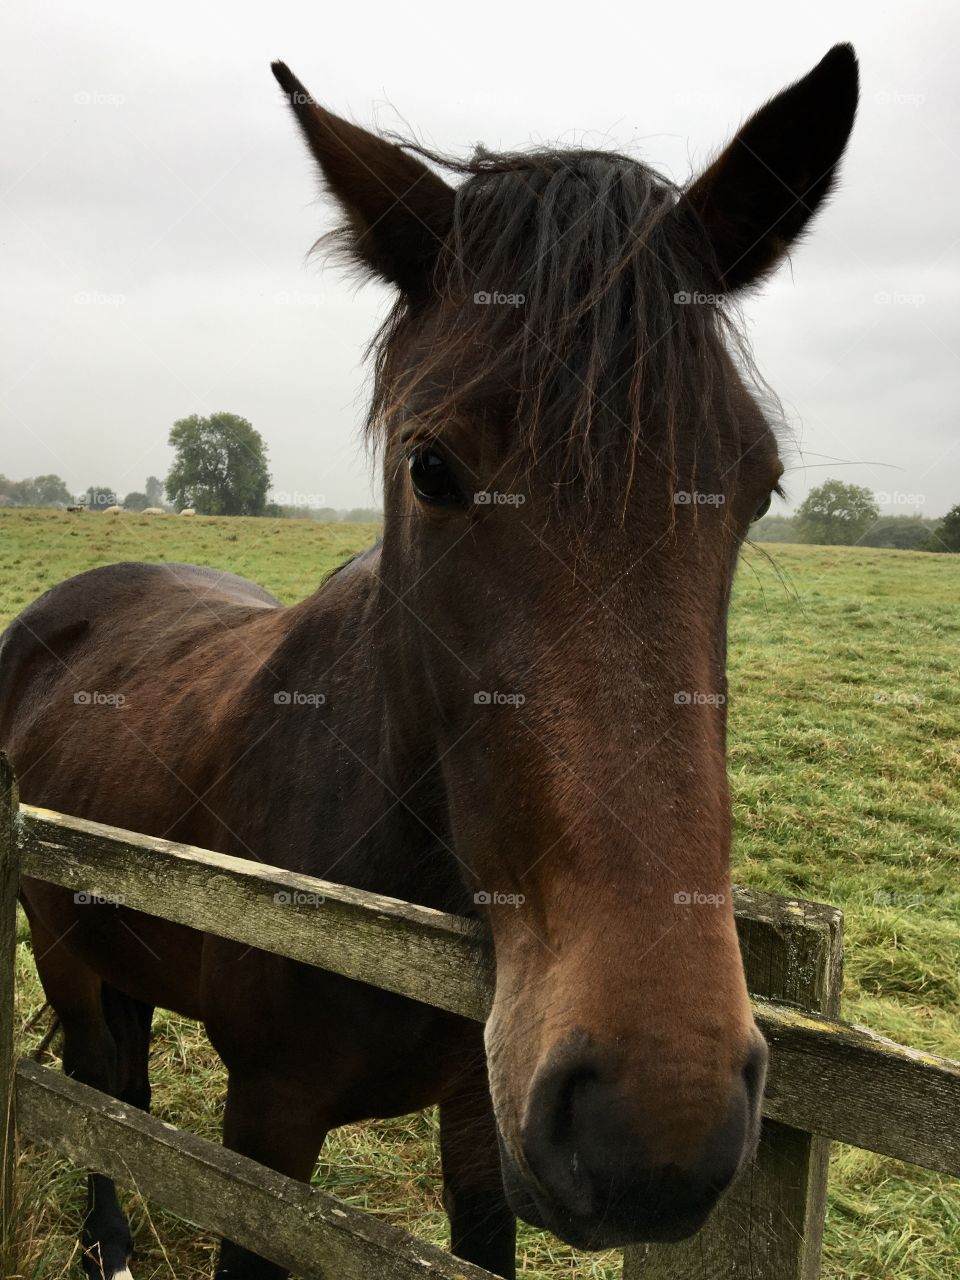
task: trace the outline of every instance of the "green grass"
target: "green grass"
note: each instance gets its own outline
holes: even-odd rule
[[[321,578],[345,559],[373,542],[379,527],[365,524],[326,524],[309,520],[152,516],[129,513],[104,517],[97,513],[0,509],[0,626],[42,593],[66,578],[91,568],[126,560],[204,564],[238,573],[266,587],[286,604],[300,600],[315,590]]]
[[[904,1042],[960,1059],[960,697],[956,681],[960,643],[960,556],[779,545],[746,549],[735,595],[730,643],[730,764],[737,830],[735,876],[750,887],[833,902],[846,912],[847,950],[844,1016]],[[0,619],[9,618],[44,589],[82,569],[126,558],[207,563],[248,575],[288,602],[304,597],[328,570],[372,539],[373,527],[292,522],[0,511]],[[957,1182],[863,1152],[837,1147],[833,1158],[823,1274],[833,1280],[946,1280],[960,1275],[960,1189]],[[434,1114],[343,1129],[328,1142],[316,1183],[438,1243],[444,1242]],[[224,1077],[200,1027],[165,1013],[157,1017],[153,1064],[157,1115],[213,1138],[218,1137]],[[76,1269],[74,1235],[83,1200],[83,1177],[49,1155],[29,1147],[22,1156],[24,1277],[48,1280]],[[130,1194],[128,1202],[138,1238],[137,1280],[163,1276],[194,1280],[212,1274],[213,1241]],[[581,1256],[542,1233],[521,1229],[521,1272],[528,1280],[613,1279],[618,1270],[615,1255]],[[24,926],[19,953],[18,1015],[23,1050],[36,1048],[44,1027],[24,1028],[41,1001]]]

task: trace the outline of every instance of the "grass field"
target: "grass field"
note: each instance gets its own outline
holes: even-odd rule
[[[916,1046],[960,1059],[960,556],[779,545],[745,550],[731,623],[731,771],[737,830],[734,877],[749,887],[828,901],[844,909],[848,926],[844,1017]],[[372,539],[373,526],[318,524],[306,521],[184,519],[0,510],[0,620],[5,621],[47,587],[85,568],[129,558],[207,563],[258,580],[288,603],[307,594],[328,570]],[[823,1275],[835,1280],[953,1280],[960,1275],[960,1183],[866,1153],[835,1147]],[[442,1244],[444,1239],[433,1115],[341,1130],[328,1144],[316,1183]],[[83,1178],[46,1154],[30,1148],[22,1159],[22,1234],[27,1266],[18,1274],[38,1280],[79,1272],[73,1240],[83,1201]],[[157,1114],[211,1137],[217,1137],[224,1079],[200,1028],[183,1019],[158,1014],[153,1065]],[[138,1239],[137,1280],[159,1277],[193,1280],[211,1275],[214,1242],[130,1195],[128,1201]],[[614,1255],[580,1256],[539,1232],[521,1230],[521,1273],[532,1280],[584,1277],[612,1280],[617,1273]],[[24,928],[20,948],[19,1024],[24,1052],[37,1048],[45,1024],[30,1023],[42,1003]]]

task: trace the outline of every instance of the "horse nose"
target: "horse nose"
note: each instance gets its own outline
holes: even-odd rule
[[[629,1109],[617,1082],[604,1072],[595,1053],[576,1058],[565,1053],[539,1070],[531,1091],[522,1136],[523,1153],[534,1182],[532,1193],[545,1223],[572,1244],[587,1248],[617,1247],[626,1243],[676,1241],[696,1232],[753,1151],[759,1131],[759,1118],[768,1049],[759,1033],[754,1031],[740,1071],[731,1075],[727,1100],[707,1122],[689,1120],[704,1131],[703,1139],[685,1145],[696,1155],[677,1160],[638,1132],[636,1098]],[[640,1100],[641,1105],[655,1112],[670,1113],[671,1097]]]
[[[766,1042],[758,1029],[754,1026],[752,1043],[742,1070],[742,1077],[748,1100],[755,1123],[759,1124],[760,1109],[762,1102],[769,1056],[769,1050]]]

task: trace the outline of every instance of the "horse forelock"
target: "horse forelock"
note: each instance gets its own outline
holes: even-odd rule
[[[631,485],[640,455],[655,458],[668,487],[692,475],[694,460],[712,451],[719,457],[739,418],[733,401],[744,392],[736,367],[756,376],[733,308],[718,290],[715,264],[702,226],[684,210],[678,186],[639,161],[613,152],[562,150],[496,155],[480,149],[469,162],[453,162],[430,156],[464,177],[457,189],[453,227],[439,255],[428,304],[401,297],[372,344],[376,375],[367,433],[375,444],[390,443],[397,421],[415,416],[423,433],[439,435],[450,420],[479,415],[495,421],[520,468],[546,468],[559,490],[582,495]]]

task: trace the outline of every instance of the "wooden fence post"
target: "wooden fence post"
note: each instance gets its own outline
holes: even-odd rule
[[[15,1054],[14,1045],[14,1008],[18,888],[19,884],[18,855],[15,827],[18,802],[16,783],[13,770],[6,757],[0,752],[0,1257],[8,1259],[11,1248],[14,1217],[14,1182],[16,1158],[14,1119]]]
[[[818,1280],[825,1210],[829,1140],[765,1118],[757,1156],[696,1238],[675,1245],[635,1246],[624,1251],[623,1280],[789,1280]],[[821,904],[789,901],[738,890],[737,899],[754,907],[751,918],[739,917],[738,926],[748,986],[751,993],[834,1018],[838,1016],[842,978],[842,912]]]

